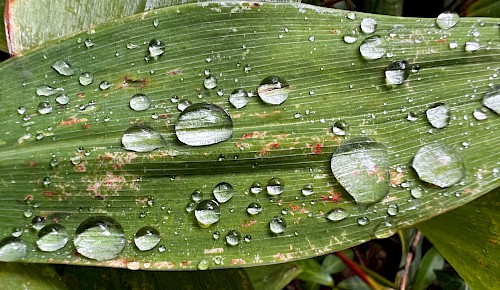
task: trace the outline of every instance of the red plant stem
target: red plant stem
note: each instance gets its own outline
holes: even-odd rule
[[[406,290],[406,286],[408,277],[409,271],[413,257],[419,242],[422,236],[422,232],[418,231],[415,236],[410,250],[406,257],[404,270],[403,273],[401,280],[400,286],[400,290]]]
[[[335,252],[335,255],[337,255],[349,269],[350,269],[368,285],[372,286],[372,282],[361,268],[359,268],[357,264],[350,260],[344,253],[340,252]]]

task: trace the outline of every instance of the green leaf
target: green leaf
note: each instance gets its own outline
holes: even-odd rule
[[[498,259],[500,252],[498,245],[500,238],[498,211],[499,195],[500,191],[497,189],[464,206],[425,222],[416,225],[432,243],[435,247],[460,275],[472,289],[496,289],[500,287],[500,283],[497,274],[500,270]]]
[[[435,270],[439,270],[443,269],[444,263],[444,259],[434,247],[427,251],[418,267],[418,270],[414,282],[413,289],[418,290],[422,290],[427,289],[432,282],[436,280]]]
[[[304,269],[297,277],[297,279],[311,283],[316,284],[333,287],[334,283],[332,276],[327,272],[322,270],[322,265],[319,264],[317,260],[313,259],[306,259],[295,262],[299,265]]]
[[[1,237],[8,238],[2,247],[4,259],[25,256],[21,261],[88,265],[157,270],[196,270],[262,265],[302,259],[348,248],[373,238],[380,238],[469,202],[500,185],[500,180],[493,172],[500,155],[494,133],[500,125],[499,115],[485,109],[486,119],[476,120],[471,112],[483,109],[480,100],[496,77],[499,60],[498,19],[484,19],[484,26],[476,26],[476,19],[461,19],[457,26],[447,31],[438,29],[431,18],[419,20],[377,16],[379,40],[387,50],[382,59],[366,61],[358,54],[363,35],[353,44],[343,43],[343,33],[358,27],[365,14],[357,13],[355,21],[345,17],[347,12],[296,4],[223,2],[180,5],[109,22],[95,27],[93,35],[82,33],[55,42],[0,64],[2,113],[0,143]],[[179,114],[175,97],[195,103],[206,102],[227,110],[233,122],[232,136],[226,141],[210,146],[189,146],[179,142],[174,129]],[[331,160],[334,152],[361,156],[374,147],[389,157],[389,174],[371,163],[352,173],[350,182],[356,182],[358,174],[381,174],[361,185],[368,191],[373,182],[391,182],[388,194],[372,205],[358,206],[332,175]],[[464,179],[443,189],[421,181],[410,166],[414,154],[424,145],[436,142],[452,147],[464,164]],[[198,224],[192,211],[192,192],[200,189],[203,199],[213,199],[212,191],[225,194],[232,187],[235,195],[221,206],[220,220],[211,226]],[[278,76],[287,81],[289,98],[279,106],[260,101],[254,91],[268,76]],[[421,66],[402,86],[387,86],[384,79],[384,70],[393,60],[401,58]],[[440,130],[429,126],[424,111],[437,102],[445,102],[451,109],[450,125]],[[238,111],[227,102],[230,93],[239,87],[255,93],[247,106]],[[135,137],[157,142],[143,148],[162,147],[150,152],[125,151],[137,140],[121,140],[129,129],[138,133]],[[259,181],[264,188],[272,177],[282,180],[283,194],[251,193],[251,185]],[[151,99],[151,108],[143,111],[130,110],[130,98],[139,92]],[[479,31],[479,51],[467,53],[462,49],[472,26]],[[43,222],[63,225],[67,238],[62,230],[37,242]],[[165,43],[165,54],[145,60],[151,53],[147,44],[155,38]],[[349,125],[346,136],[333,135],[331,127],[340,119]],[[354,146],[354,152],[339,151],[339,145],[360,136],[365,138]],[[247,214],[247,205],[259,203],[263,211],[256,216]],[[350,215],[339,221],[331,221],[334,208]],[[69,98],[69,105],[59,104],[54,100],[63,91]],[[108,260],[96,248],[106,248],[116,258]],[[136,232],[148,234],[138,241],[142,251],[133,243]],[[38,249],[50,240],[50,249],[61,248],[48,253]],[[414,199],[409,190],[419,188],[423,197]],[[230,243],[241,237],[239,245],[230,246],[224,237],[230,233]],[[205,89],[214,85],[205,72],[218,80],[216,89]],[[90,37],[94,45],[89,47],[78,41]],[[449,50],[450,41],[461,44],[459,49]],[[407,121],[409,111],[416,114],[417,120]],[[70,76],[61,75],[51,67],[55,65]],[[111,84],[108,89],[99,89],[100,82]],[[155,229],[159,232],[160,243],[156,245]],[[275,185],[270,192],[280,192],[282,188]],[[220,136],[218,131],[205,137]],[[69,70],[61,61],[71,64]]]
[[[60,280],[58,274],[54,271],[50,265],[29,264],[29,265],[18,263],[0,263],[0,281],[2,281],[2,289],[19,290],[27,290],[25,289],[34,290],[63,290],[67,289]]]
[[[332,275],[332,274],[336,274],[341,272],[345,270],[347,267],[340,258],[333,254],[331,254],[326,256],[321,265],[321,271],[323,271]],[[352,250],[346,250],[342,252],[349,258],[352,259],[354,255],[354,254]]]
[[[468,16],[479,17],[477,16],[490,17],[500,17],[500,2],[495,0],[477,0],[479,1],[474,1],[471,5],[466,8],[465,14]]]
[[[244,268],[255,289],[280,290],[284,288],[301,273],[305,269],[300,265],[293,262],[288,263],[284,263],[272,265]]]

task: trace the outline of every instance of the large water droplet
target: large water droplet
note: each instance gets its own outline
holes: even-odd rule
[[[268,104],[279,105],[286,101],[288,97],[290,89],[288,83],[282,78],[278,76],[269,76],[262,80],[258,88],[258,94],[262,101]]]
[[[217,80],[214,76],[210,75],[206,77],[204,81],[204,87],[207,89],[215,89],[213,88],[217,87]]]
[[[280,195],[284,190],[284,184],[282,180],[278,178],[274,177],[269,180],[267,185],[266,188],[268,194],[273,196]]]
[[[333,208],[328,214],[326,218],[331,221],[340,221],[344,219],[349,216],[349,214],[345,209],[341,208]]]
[[[262,212],[262,206],[261,208],[260,204],[253,202],[255,203],[250,203],[247,208],[247,213],[251,215],[256,215]]]
[[[433,127],[438,128],[443,128],[447,126],[450,120],[450,108],[448,105],[441,103],[437,103],[426,110],[426,115],[429,122]]]
[[[46,222],[46,218],[42,216],[36,216],[32,219],[31,224],[32,222],[32,227],[36,230],[40,230],[45,227]]]
[[[239,244],[241,240],[241,234],[236,230],[230,230],[226,235],[226,241],[228,245],[235,246]]]
[[[269,225],[270,231],[275,234],[279,234],[284,232],[286,228],[286,223],[285,219],[281,216],[276,216],[272,217],[270,222]]]
[[[131,109],[135,111],[144,111],[149,109],[151,105],[151,101],[150,100],[146,95],[139,93],[131,97],[129,104]]]
[[[371,36],[364,39],[359,48],[359,50],[362,56],[367,60],[374,60],[382,58],[385,55],[386,51],[385,47],[383,46],[383,42],[381,38],[378,36]]]
[[[377,27],[377,22],[375,19],[368,17],[369,18],[365,18],[361,21],[360,28],[361,26],[361,31],[366,34],[370,34],[374,33]]]
[[[393,235],[397,232],[397,227],[392,224],[391,222],[387,221],[382,221],[374,228],[372,234],[375,238],[380,239],[388,238],[389,237]]]
[[[48,114],[52,112],[52,107],[49,101],[43,101],[38,104],[38,106],[37,110],[39,114],[43,115]]]
[[[152,249],[158,245],[161,239],[160,232],[155,228],[151,226],[146,226],[141,228],[135,233],[134,238],[134,242],[137,248],[141,251],[148,251]]]
[[[400,85],[409,77],[410,73],[410,68],[407,62],[403,60],[392,61],[388,66],[385,71],[386,83],[390,85]]]
[[[483,105],[498,114],[500,114],[500,85],[494,85],[486,92],[484,96],[482,101]]]
[[[165,46],[163,42],[161,40],[157,39],[152,39],[149,43],[149,52],[151,57],[155,58],[161,55],[165,52]]]
[[[371,140],[368,138],[362,137],[350,140],[338,147],[331,159],[331,166],[332,172],[337,180],[355,200],[359,204],[363,206],[367,206],[381,200],[389,192],[389,156],[385,147],[383,144]]]
[[[73,242],[78,253],[88,258],[100,261],[116,258],[122,251],[126,243],[124,231],[121,225],[110,217],[102,216],[98,216],[89,218],[82,222],[75,232],[76,236]]]
[[[183,111],[179,116],[176,122],[175,127],[177,138],[184,144],[192,146],[200,146],[216,144],[217,143],[228,140],[232,135],[233,131],[233,123],[227,112],[219,106],[212,104],[198,103],[190,106]]]
[[[75,74],[75,69],[67,62],[60,60],[58,61],[57,61],[52,64],[52,68],[53,68],[60,74],[66,76],[70,76]]]
[[[51,96],[63,91],[65,90],[62,87],[58,88],[54,88],[47,85],[42,85],[36,88],[36,94],[39,96]]]
[[[437,18],[436,19],[436,24],[439,28],[444,29],[449,29],[455,26],[458,22],[460,18],[460,17],[457,13],[451,12],[444,12],[440,14],[439,14]]]
[[[263,189],[260,183],[259,182],[256,182],[252,183],[252,184],[250,188],[250,192],[254,194],[259,194]]]
[[[91,84],[93,81],[93,77],[92,73],[88,72],[83,72],[79,77],[79,81],[82,86],[86,86]]]
[[[67,243],[69,239],[68,234],[66,230],[62,225],[56,224],[50,224],[41,229],[38,234],[38,238],[36,242],[39,249],[46,252],[51,252],[56,251],[64,247]]]
[[[6,237],[0,241],[0,261],[7,262],[12,261],[16,261],[20,260],[26,256],[27,252],[27,247],[24,241],[19,238],[11,237]]]
[[[160,134],[150,127],[145,125],[139,126],[134,126],[126,130],[123,135],[121,141],[124,148],[126,150],[138,152],[150,152],[156,149],[161,148],[165,146],[165,142]]]
[[[225,182],[221,182],[214,187],[213,192],[215,199],[220,203],[224,203],[231,199],[234,195],[235,193],[234,188],[230,184]]]
[[[197,204],[195,211],[195,217],[199,223],[200,227],[205,228],[219,221],[221,214],[220,206],[216,201],[212,200],[202,200]]]
[[[247,105],[250,99],[247,92],[242,88],[241,88],[234,90],[229,96],[229,101],[234,107],[238,109],[242,108]]]
[[[438,186],[442,188],[449,187],[453,185],[463,178],[464,174],[464,169],[463,162],[461,158],[454,149],[446,145],[438,143],[433,143],[424,146],[418,150],[414,157],[412,165],[421,180]]]

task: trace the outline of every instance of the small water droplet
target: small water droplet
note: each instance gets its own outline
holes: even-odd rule
[[[433,105],[428,109],[426,111],[426,115],[429,122],[432,126],[439,129],[444,128],[447,126],[450,120],[450,107],[447,105],[442,103],[438,103]]]
[[[227,244],[231,246],[235,246],[239,244],[241,240],[241,234],[236,230],[230,230],[226,235],[226,240]]]
[[[347,30],[343,37],[344,42],[350,44],[354,43],[358,40],[359,34],[357,30],[355,29],[349,29],[351,30]]]
[[[261,208],[260,204],[253,202],[248,205],[247,209],[246,209],[248,214],[252,215],[256,215],[262,212],[262,206]]]
[[[474,52],[479,50],[480,48],[480,44],[478,42],[472,41],[467,41],[465,45],[465,51],[468,52]]]
[[[395,204],[391,204],[389,205],[388,206],[387,211],[388,215],[393,216],[397,215],[399,211],[398,206]]]
[[[146,95],[139,93],[132,96],[129,103],[131,109],[135,111],[144,111],[149,109],[151,105],[151,101],[150,100]]]
[[[433,143],[424,146],[418,150],[413,159],[412,167],[413,167],[421,180],[438,186],[442,188],[450,187],[464,177],[464,171],[463,162],[461,158],[454,149],[446,145],[438,143]]]
[[[456,49],[458,47],[458,43],[456,42],[450,42],[449,44],[449,48],[452,49]]]
[[[102,90],[106,90],[112,87],[112,84],[111,84],[106,81],[102,81],[99,85],[99,88]]]
[[[235,89],[229,96],[229,101],[234,107],[238,109],[242,108],[247,105],[250,99],[247,92],[242,88],[238,88],[240,89]]]
[[[167,250],[165,246],[163,245],[161,245],[158,247],[158,251],[161,253],[165,252]]]
[[[361,27],[361,31],[366,34],[370,34],[374,33],[377,27],[377,21],[374,19],[370,17],[369,17],[362,19],[360,26]]]
[[[38,106],[37,110],[39,114],[43,115],[48,114],[52,112],[52,107],[49,101],[43,101],[38,104]]]
[[[301,191],[304,196],[308,196],[313,194],[314,192],[312,184],[308,184],[304,185]]]
[[[26,218],[30,218],[34,213],[34,211],[33,210],[28,208],[27,210],[26,208],[23,212],[23,214]]]
[[[79,77],[79,81],[82,86],[86,86],[91,84],[93,81],[93,77],[92,73],[88,72],[82,72]]]
[[[56,251],[64,247],[67,243],[69,239],[69,236],[66,230],[62,225],[56,224],[49,224],[39,231],[36,243],[39,249],[46,252],[51,252]]]
[[[337,120],[333,126],[332,127],[332,133],[338,136],[345,136],[347,133],[349,129],[349,124],[342,120]]]
[[[220,232],[219,231],[215,231],[212,235],[213,239],[217,240],[218,239],[220,238]]]
[[[349,214],[345,209],[341,208],[334,208],[330,210],[326,218],[331,221],[340,221],[344,219],[349,216]]]
[[[208,270],[209,268],[210,262],[208,260],[202,259],[197,265],[197,269],[200,270]]]
[[[397,227],[394,226],[391,222],[387,221],[382,221],[374,228],[372,234],[375,238],[380,239],[388,238],[389,237],[393,235],[397,232]]]
[[[272,217],[270,222],[269,225],[270,231],[275,234],[279,234],[283,233],[286,229],[286,223],[285,219],[281,216],[276,216]]]
[[[195,146],[202,146],[216,144],[227,140],[232,136],[233,130],[233,123],[228,113],[222,108],[214,104],[198,103],[190,106],[183,111],[179,116],[175,125],[175,130],[178,140],[186,145]]]
[[[274,196],[282,194],[284,190],[284,184],[282,180],[278,178],[274,177],[269,180],[267,185],[266,188],[268,194]]]
[[[54,88],[47,85],[43,85],[36,88],[36,94],[39,96],[51,96],[61,92],[65,90],[62,87],[58,88]]]
[[[191,199],[195,202],[197,202],[201,200],[202,200],[202,192],[199,190],[194,190],[191,195]]]
[[[14,237],[19,237],[23,234],[23,230],[20,228],[14,228],[12,231],[11,235]]]
[[[45,217],[39,216],[35,216],[32,220],[32,227],[36,230],[40,230],[45,227],[46,219]]]
[[[58,95],[55,99],[55,101],[60,105],[65,105],[69,104],[70,100],[70,97],[67,95],[65,94],[62,94]]]
[[[84,43],[87,48],[89,48],[93,46],[94,46],[94,44],[93,40],[89,38],[90,39],[85,39]]]
[[[27,247],[24,241],[19,238],[13,237],[6,237],[0,241],[0,261],[5,262],[22,260],[20,259],[24,258],[27,254]]]
[[[124,132],[121,142],[125,150],[133,151],[138,152],[150,152],[156,149],[161,148],[165,146],[165,142],[163,138],[160,134],[150,127],[145,125],[138,125],[131,127]]]
[[[178,101],[175,101],[178,103],[177,107],[179,111],[183,112],[185,109],[192,105],[191,101],[187,100],[182,100]]]
[[[251,242],[252,237],[250,235],[246,235],[244,238],[244,242],[248,243]]]
[[[500,114],[500,85],[494,85],[486,92],[483,98],[482,103],[484,106],[493,111],[497,114]]]
[[[153,25],[154,27],[158,27],[160,23],[160,20],[156,18],[153,20]]]
[[[210,75],[209,76],[205,78],[204,83],[204,87],[207,89],[213,89],[217,87],[217,80],[214,76]]]
[[[279,105],[286,101],[288,97],[290,89],[288,83],[282,78],[278,76],[270,76],[265,78],[261,81],[257,91],[259,96],[263,102],[273,105]]]
[[[76,71],[69,63],[65,61],[60,60],[58,61],[57,61],[52,64],[52,68],[53,68],[60,74],[65,76],[69,76],[74,75]]]
[[[197,204],[195,211],[195,216],[201,228],[206,228],[211,225],[218,222],[220,218],[221,214],[219,203],[213,200],[202,200]]]
[[[149,49],[150,57],[156,58],[161,55],[165,52],[165,46],[163,42],[161,40],[157,39],[152,39],[149,43]]]
[[[221,182],[214,187],[213,192],[215,199],[220,203],[224,203],[231,199],[234,196],[235,192],[234,188],[230,184],[225,182]]]
[[[364,39],[359,48],[359,50],[364,59],[369,60],[374,60],[382,58],[385,54],[386,53],[386,49],[383,45],[383,43],[382,39],[378,36],[371,36]]]
[[[371,221],[366,217],[360,217],[357,219],[357,223],[362,226],[366,225]]]
[[[80,224],[75,233],[74,245],[78,253],[88,258],[100,261],[114,259],[120,254],[126,244],[126,240],[122,226],[112,218],[104,216],[95,216],[87,219]]]
[[[146,226],[141,228],[135,233],[134,238],[134,242],[137,248],[141,251],[148,251],[152,249],[158,245],[161,239],[160,232],[155,228],[151,226]]]
[[[396,61],[392,61],[388,66],[385,71],[385,75],[386,83],[389,85],[400,85],[408,78],[410,74],[410,70],[409,66],[407,62],[403,60],[398,60]]]
[[[195,209],[196,205],[196,204],[192,202],[188,202],[190,203],[187,203],[185,209],[187,212],[191,212]]]
[[[439,28],[447,30],[455,26],[458,22],[460,18],[460,17],[457,13],[451,12],[441,12],[436,19],[436,24]]]
[[[17,111],[19,115],[20,114],[21,115],[25,113],[26,111],[27,110],[23,107],[18,107]]]
[[[252,183],[252,184],[250,188],[250,192],[254,194],[259,194],[263,189],[260,183],[259,182],[256,182]]]
[[[418,199],[422,197],[422,193],[423,193],[422,189],[419,187],[415,187],[410,189],[410,194],[411,194],[413,198]]]
[[[479,109],[474,109],[473,114],[474,118],[479,121],[484,120],[488,118],[488,116],[483,110]]]
[[[337,180],[355,200],[358,204],[364,207],[374,203],[382,199],[389,192],[389,156],[384,145],[364,137],[360,137],[348,141],[337,148],[331,159],[331,166],[332,172]]]

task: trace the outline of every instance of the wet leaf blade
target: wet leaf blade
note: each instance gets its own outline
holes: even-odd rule
[[[0,124],[5,130],[0,138],[1,214],[1,237],[11,236],[13,227],[30,228],[32,217],[25,217],[26,209],[63,225],[69,233],[70,243],[52,254],[36,250],[37,231],[30,230],[21,237],[28,249],[25,261],[94,265],[125,268],[195,270],[202,261],[212,269],[269,264],[307,258],[351,247],[381,234],[378,225],[388,220],[396,227],[406,227],[467,203],[499,185],[500,181],[493,171],[499,158],[496,130],[500,127],[498,115],[486,110],[487,120],[473,120],[472,111],[481,107],[480,98],[488,89],[499,63],[498,19],[484,19],[485,25],[477,27],[484,40],[482,49],[474,53],[465,53],[462,49],[450,50],[447,41],[469,41],[467,34],[477,19],[462,19],[451,32],[438,30],[431,19],[406,19],[378,16],[378,34],[383,35],[390,51],[422,66],[401,87],[387,88],[382,75],[390,59],[366,61],[359,56],[359,44],[345,44],[342,38],[343,32],[358,26],[364,15],[359,13],[354,21],[347,19],[344,12],[297,4],[255,4],[227,2],[183,5],[157,10],[156,14],[138,15],[97,26],[91,36],[94,46],[88,48],[77,39],[88,37],[86,33],[69,37],[56,45],[51,44],[0,65],[2,114]],[[386,146],[389,156],[391,189],[386,197],[363,212],[331,174],[330,161],[333,153],[346,138],[334,135],[330,128],[340,118],[351,124],[348,137],[367,136]],[[192,148],[177,141],[173,126],[179,113],[171,98],[175,95],[193,102],[205,101],[221,106],[231,114],[234,127],[232,137],[227,141],[211,146]],[[465,178],[458,184],[442,189],[421,182],[409,166],[415,153],[425,143],[444,142],[458,151],[465,164]],[[123,226],[126,244],[117,259],[99,262],[80,256],[74,247],[75,232],[83,220],[97,216],[111,217]],[[227,101],[228,93],[239,86],[253,92],[263,78],[278,74],[290,84],[290,97],[280,106],[266,105],[255,96],[243,110],[235,110]],[[205,199],[211,199],[213,186],[221,182],[229,182],[237,192],[234,197],[222,206],[220,222],[202,229],[186,207],[194,190],[200,189]],[[149,154],[124,151],[121,142],[122,133],[135,124],[147,124],[161,135],[167,145]],[[425,110],[435,101],[448,102],[455,117],[445,129],[435,130],[425,120]],[[134,245],[134,234],[143,226],[155,226],[161,233],[161,243],[151,251],[139,251]],[[256,180],[265,186],[270,177],[280,177],[286,186],[283,195],[272,197],[264,191],[255,197],[248,189]],[[69,105],[57,106],[54,97],[38,97],[35,90],[43,85],[62,87],[70,97]],[[152,100],[152,109],[136,112],[129,108],[130,97],[140,91]],[[165,54],[146,63],[148,44],[154,37],[165,41]],[[67,60],[78,71],[72,76],[61,76],[50,65],[59,60]],[[231,228],[252,239],[233,247],[226,244],[224,237]],[[283,216],[287,223],[285,232],[274,236],[269,229],[269,222],[273,216]],[[334,208],[344,208],[351,216],[337,222],[328,221],[325,216]],[[215,90],[203,89],[206,68],[219,80]],[[88,86],[79,85],[78,77],[81,72],[93,72],[94,82]],[[257,216],[247,215],[246,207],[257,200],[264,210]],[[422,198],[413,199],[404,181],[424,191]],[[46,100],[52,105],[52,113],[38,113],[39,103]],[[300,190],[309,183],[315,188],[312,195],[303,195]],[[398,214],[387,216],[388,205],[398,205]],[[418,112],[416,122],[406,120],[408,111]],[[114,85],[102,91],[98,85],[104,80]],[[365,216],[370,222],[363,227],[357,223]],[[154,28],[153,19],[163,24]],[[221,236],[217,239],[212,238],[217,230]],[[18,114],[21,105],[26,112]]]

